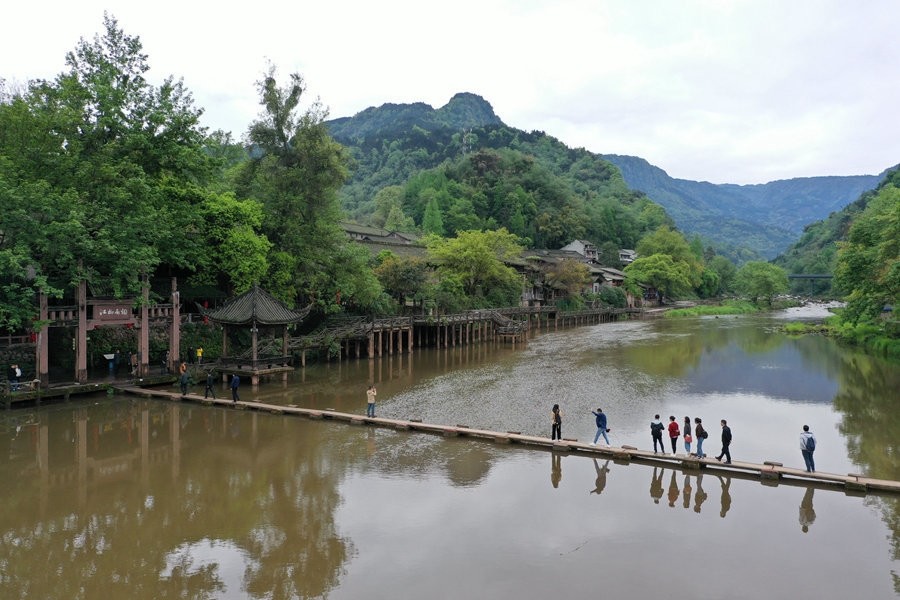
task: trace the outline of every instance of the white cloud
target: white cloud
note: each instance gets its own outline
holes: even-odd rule
[[[12,81],[53,76],[64,68],[64,57],[80,37],[90,38],[100,29],[104,8],[117,17],[127,33],[140,36],[156,77],[183,76],[209,126],[242,134],[259,110],[254,85],[270,59],[283,75],[298,70],[307,80],[310,100],[319,96],[335,118],[388,102],[422,102],[441,107],[455,92],[470,91],[484,96],[507,124],[527,130],[541,129],[569,144],[597,152],[640,155],[678,178],[743,183],[810,175],[873,173],[900,162],[900,120],[894,116],[900,101],[900,45],[894,42],[900,19],[900,4],[892,0],[867,0],[853,4],[836,0],[641,1],[624,3],[607,0],[464,0],[451,4],[420,3],[411,0],[303,2],[278,7],[164,0],[151,4],[91,0],[75,3],[54,0],[43,5],[18,3],[5,8],[5,26],[0,41],[0,76]]]

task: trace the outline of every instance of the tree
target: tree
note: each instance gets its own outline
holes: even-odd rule
[[[735,278],[735,287],[738,292],[746,296],[753,302],[764,299],[770,306],[775,295],[786,292],[789,288],[787,274],[782,268],[770,263],[762,261],[751,261],[742,266],[737,272]]]
[[[191,271],[203,244],[193,233],[197,228],[197,207],[203,200],[202,188],[212,175],[212,163],[203,149],[204,131],[199,125],[200,112],[181,82],[169,78],[156,88],[143,78],[149,67],[140,39],[123,33],[114,18],[104,15],[104,32],[90,41],[82,39],[66,57],[67,69],[52,81],[31,81],[22,92],[4,93],[0,105],[0,253],[4,254],[0,279],[8,282],[2,303],[11,302],[5,312],[5,326],[21,327],[38,291],[59,295],[64,287],[86,279],[118,297],[139,292],[141,275],[152,275],[160,266]]]
[[[732,290],[733,283],[737,268],[732,262],[725,257],[720,255],[716,255],[708,262],[708,268],[715,271],[719,279],[719,284],[717,294],[728,292]]]
[[[427,234],[434,234],[440,236],[444,235],[444,226],[440,208],[436,197],[432,196],[427,203],[422,222],[422,230]]]
[[[579,295],[591,282],[590,270],[586,264],[580,261],[572,259],[565,259],[551,266],[546,273],[546,281],[555,287],[565,289],[569,296]]]
[[[649,256],[638,258],[624,268],[624,272],[635,282],[656,288],[663,296],[669,297],[677,296],[689,292],[692,288],[691,274],[687,263],[673,260],[669,254],[654,254]]]
[[[458,233],[457,237],[448,239],[431,236],[425,239],[429,254],[433,261],[438,264],[438,271],[441,279],[451,275],[458,279],[466,295],[475,302],[483,304],[485,300],[492,297],[500,304],[514,303],[521,290],[521,280],[515,270],[506,266],[505,262],[519,255],[522,250],[517,237],[504,229],[493,231],[463,231]]]
[[[419,258],[402,258],[389,251],[383,251],[379,258],[380,264],[374,268],[375,273],[385,291],[390,295],[402,306],[406,298],[416,296],[426,283],[428,278],[427,262]]]
[[[292,73],[285,87],[279,87],[274,66],[270,65],[262,80],[257,83],[263,110],[249,128],[248,139],[257,151],[236,179],[239,196],[258,199],[265,209],[264,232],[273,245],[270,272],[266,284],[275,295],[292,304],[314,301],[325,313],[340,310],[343,303],[368,309],[381,296],[380,285],[368,265],[369,255],[352,244],[338,225],[342,215],[336,194],[347,175],[347,158],[342,147],[331,138],[324,122],[327,112],[316,102],[301,113],[300,103],[306,88],[301,74]]]
[[[848,292],[845,319],[851,323],[873,321],[879,316],[885,305],[897,306],[897,300],[900,295],[900,187],[890,184],[881,188],[876,196],[870,200],[866,208],[855,220],[849,230],[846,241],[839,243],[835,278],[837,286]],[[900,179],[895,172],[893,178]]]

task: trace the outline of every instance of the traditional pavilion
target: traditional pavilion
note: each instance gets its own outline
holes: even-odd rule
[[[283,381],[287,379],[288,372],[293,371],[292,360],[288,350],[289,339],[288,326],[302,321],[309,313],[311,306],[299,311],[291,309],[267,292],[256,286],[246,292],[230,300],[220,309],[204,313],[209,319],[223,326],[223,339],[222,356],[216,368],[223,372],[223,380],[227,380],[228,373],[249,376],[252,385],[258,385],[260,377],[281,373]],[[245,353],[239,356],[229,356],[228,332],[230,328],[249,326],[251,333],[251,347],[249,357]],[[267,353],[259,354],[259,326],[269,327],[282,326],[282,341],[280,354],[273,353],[269,344]]]

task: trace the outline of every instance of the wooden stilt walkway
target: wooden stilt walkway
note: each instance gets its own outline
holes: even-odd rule
[[[780,462],[767,461],[762,464],[736,461],[727,464],[712,458],[699,458],[682,454],[663,454],[626,445],[622,447],[594,445],[572,439],[554,440],[544,437],[527,435],[513,431],[501,432],[481,429],[459,424],[454,426],[425,423],[417,419],[407,420],[364,416],[359,414],[339,412],[330,409],[322,410],[244,401],[233,402],[228,397],[206,398],[199,394],[183,395],[177,392],[126,385],[117,385],[113,388],[120,392],[142,397],[191,402],[267,412],[346,422],[353,425],[372,425],[395,429],[423,432],[451,437],[461,436],[487,440],[502,444],[518,444],[543,448],[556,452],[569,452],[592,456],[600,456],[624,463],[632,461],[655,464],[663,463],[687,470],[722,472],[756,479],[767,485],[789,484],[802,485],[814,484],[843,488],[849,493],[865,494],[869,492],[900,493],[900,481],[876,479],[862,474],[841,475],[816,471],[811,473],[803,469],[786,467]]]

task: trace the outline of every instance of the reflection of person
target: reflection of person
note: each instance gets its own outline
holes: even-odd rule
[[[702,483],[703,474],[697,474],[697,490],[695,494],[694,503],[694,512],[699,514],[701,510],[702,503],[707,499],[707,493],[703,490]]]
[[[816,516],[813,506],[814,487],[808,487],[801,501],[799,509],[799,521],[802,532],[807,533],[810,525],[814,523]]]
[[[559,484],[561,480],[561,455],[557,453],[551,453],[552,462],[551,465],[551,483],[554,488],[558,488]]]
[[[813,454],[816,447],[816,440],[808,425],[803,425],[803,431],[800,435],[800,446],[803,458],[805,462],[807,472],[811,472],[815,471],[815,467]]]
[[[238,388],[240,384],[240,379],[239,375],[235,373],[232,377],[231,384],[230,386],[231,388],[233,404],[240,400],[238,392]]]
[[[668,425],[668,432],[670,439],[672,450],[673,456],[677,451],[677,442],[680,435],[679,425],[678,424],[675,416],[670,416],[670,421]]]
[[[651,481],[650,491],[650,495],[654,502],[654,503],[658,504],[664,493],[662,479],[664,473],[664,469],[659,469],[655,466],[653,472],[653,477]]]
[[[691,455],[692,434],[690,417],[686,416],[684,417],[683,434],[684,447],[687,455]]]
[[[603,412],[601,408],[597,408],[597,411],[591,411],[594,416],[595,416],[596,420],[597,431],[592,445],[596,445],[601,435],[602,435],[607,445],[610,445],[609,439],[607,435],[608,427],[607,417]]]
[[[676,502],[678,499],[680,491],[679,490],[676,479],[676,473],[673,469],[671,476],[668,491],[668,498],[670,507],[674,507]]]
[[[662,438],[662,431],[664,430],[664,426],[661,421],[659,414],[656,414],[650,426],[653,443],[654,453],[657,453],[657,443],[659,446],[659,451],[665,453],[665,447]]]
[[[608,466],[610,461],[608,459],[601,468],[597,459],[593,459],[596,473],[595,488],[588,493],[593,494],[601,494],[605,488],[607,481],[607,475],[610,470]]]
[[[702,448],[705,440],[708,436],[708,434],[703,427],[701,418],[697,417],[694,419],[695,425],[694,433],[697,441],[697,451],[696,456],[699,458],[703,458],[706,456]]]
[[[690,481],[690,476],[686,473],[684,477],[683,492],[683,507],[686,509],[690,507],[690,502],[692,493],[692,489]]]
[[[214,400],[216,398],[214,390],[214,376],[212,371],[209,371],[207,375],[206,382],[206,386],[204,394],[204,398],[206,398],[211,394]]]
[[[724,456],[726,459],[724,464],[731,464],[730,445],[732,438],[731,431],[727,424],[727,420],[723,419],[721,421],[722,432],[721,436],[722,446],[722,452],[716,457],[720,462]]]
[[[731,477],[726,477],[724,478],[717,476],[720,482],[721,488],[721,500],[720,517],[724,518],[730,509],[731,505],[730,487],[731,483]]]
[[[367,417],[375,417],[375,408],[377,391],[374,385],[369,385],[366,393],[367,397]]]
[[[552,424],[551,431],[551,440],[561,440],[561,433],[562,413],[558,404],[554,404],[551,413],[551,420]]]

